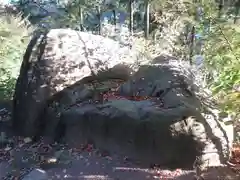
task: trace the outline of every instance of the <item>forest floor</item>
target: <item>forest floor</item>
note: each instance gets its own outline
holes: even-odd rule
[[[56,180],[60,179],[79,180],[89,180],[93,179],[96,180],[100,179],[117,180],[152,180],[156,179],[167,180],[195,180],[195,170],[189,170],[177,169],[171,170],[162,168],[148,167],[143,167],[133,161],[124,155],[124,157],[117,154],[110,154],[109,152],[100,150],[96,147],[90,144],[82,144],[78,147],[72,148],[65,144],[57,143],[49,145],[42,141],[34,142],[29,138],[17,137],[11,132],[10,117],[6,116],[0,116],[0,134],[1,132],[0,141],[0,179],[5,180]],[[240,149],[238,145],[235,145],[233,155],[234,156],[231,161],[235,166],[240,167]],[[205,180],[216,180],[214,179],[204,179]]]
[[[10,143],[3,145],[0,150],[0,179],[11,180],[17,180],[21,179],[26,180],[56,180],[60,179],[83,180],[93,179],[95,180],[99,179],[120,180],[136,180],[167,179],[190,180],[194,179],[194,171],[188,171],[179,169],[171,170],[156,168],[144,168],[132,162],[126,157],[121,157],[115,154],[110,154],[105,151],[101,151],[94,147],[90,144],[82,145],[78,148],[70,148],[66,145],[56,143],[52,145],[48,145],[41,142],[32,143],[30,138],[11,137]]]

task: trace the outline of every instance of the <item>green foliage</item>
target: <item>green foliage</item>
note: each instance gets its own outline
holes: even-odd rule
[[[8,69],[6,68],[7,69],[3,68],[0,68],[0,78],[1,76],[0,81],[0,100],[7,100],[11,98],[13,94],[13,90],[15,85],[16,79],[15,77],[12,77]]]
[[[219,18],[219,12],[218,5],[214,0],[202,1],[202,3],[197,5],[202,7],[204,11],[203,17],[202,21],[196,22],[198,32],[202,32],[204,36],[204,47],[203,54],[205,58],[205,65],[206,71],[212,75],[208,85],[212,90],[213,94],[216,98],[225,112],[236,115],[240,113],[240,89],[239,91],[240,83],[240,29],[239,25],[235,24],[231,21],[232,17],[224,14]],[[207,32],[204,31],[204,27],[207,21],[209,28]]]
[[[236,115],[240,113],[240,40],[240,29],[239,24],[234,24],[234,18],[233,13],[228,12],[234,12],[236,8],[234,3],[229,2],[229,6],[225,5],[223,12],[219,13],[219,4],[214,0],[200,0],[202,1],[184,0],[179,1],[173,0],[164,1],[156,0],[152,0],[150,5],[154,6],[152,10],[156,12],[160,10],[162,13],[158,20],[162,23],[171,24],[171,17],[181,17],[183,23],[190,24],[196,28],[196,33],[202,33],[204,44],[204,48],[202,52],[205,58],[205,69],[208,74],[214,74],[208,82],[208,86],[212,89],[213,94],[216,98],[225,112]],[[188,54],[190,50],[190,45],[184,46],[179,42],[175,41],[174,48],[175,54]],[[172,28],[177,26],[171,26],[167,34],[163,36],[172,39],[168,36],[173,29],[176,35],[176,29]],[[197,18],[198,12],[197,13],[198,8],[202,8],[202,18]],[[163,18],[169,12],[171,13],[170,18]],[[209,30],[205,30],[208,25]],[[222,17],[219,17],[220,13]]]
[[[22,57],[25,51],[29,38],[30,32],[32,32],[33,28],[29,25],[27,21],[22,19],[20,14],[16,16],[11,15],[7,14],[9,15],[4,15],[0,17],[0,99],[6,99],[11,98],[16,78],[18,74],[22,59]]]
[[[206,42],[205,50],[205,54],[208,70],[215,70],[216,74],[210,85],[212,89],[214,94],[219,100],[222,105],[224,110],[229,113],[240,114],[240,91],[234,88],[240,86],[240,45],[239,47],[240,41],[240,27],[236,25],[226,22],[216,23],[212,26]]]

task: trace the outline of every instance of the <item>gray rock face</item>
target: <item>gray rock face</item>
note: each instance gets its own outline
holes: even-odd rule
[[[197,156],[199,156],[203,167],[208,166],[217,166],[223,163],[228,159],[229,151],[229,140],[228,136],[223,128],[215,118],[210,116],[210,111],[208,115],[202,114],[200,110],[206,106],[197,96],[195,92],[197,88],[194,84],[194,79],[191,73],[187,71],[187,66],[184,70],[167,62],[157,65],[141,66],[137,72],[127,81],[121,85],[115,93],[115,97],[99,100],[97,104],[89,100],[77,101],[74,100],[66,106],[64,99],[71,97],[72,91],[67,92],[62,100],[58,101],[59,106],[57,112],[60,112],[60,122],[66,126],[66,136],[67,142],[74,144],[80,144],[85,141],[93,141],[97,146],[105,149],[111,147],[114,151],[130,153],[134,158],[139,159],[143,162],[162,164],[170,166],[174,164],[175,167],[192,166]],[[82,89],[78,91],[81,98],[90,90],[82,85]]]
[[[129,60],[130,49],[127,47],[122,47],[115,41],[98,36],[82,32],[79,32],[68,29],[54,29],[47,33],[34,37],[30,42],[25,54],[16,86],[13,110],[13,123],[16,130],[20,130],[20,133],[26,136],[34,136],[36,135],[39,123],[37,121],[45,106],[46,106],[46,102],[51,96],[69,86],[89,76],[94,76],[121,63],[132,64],[134,60]]]
[[[217,166],[225,162],[229,155],[229,136],[208,108],[209,103],[200,96],[196,73],[188,63],[181,62],[171,57],[165,57],[162,62],[160,57],[150,65],[141,65],[137,70],[133,70],[135,59],[131,58],[132,54],[127,48],[119,46],[115,41],[96,36],[69,30],[53,30],[46,34],[38,48],[32,48],[36,43],[30,44],[24,58],[16,88],[13,111],[13,123],[16,129],[26,136],[36,136],[39,131],[44,135],[49,137],[60,138],[64,137],[67,142],[73,145],[78,145],[87,142],[91,142],[102,148],[125,154],[144,163],[152,163],[178,167],[191,167],[198,155],[201,167],[212,166]]]

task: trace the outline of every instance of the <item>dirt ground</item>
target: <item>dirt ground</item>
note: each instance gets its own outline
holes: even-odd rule
[[[0,179],[5,180],[57,180],[61,179],[74,180],[102,180],[106,179],[113,180],[152,180],[156,179],[165,180],[195,180],[195,170],[191,170],[173,169],[175,170],[164,169],[160,167],[156,168],[152,167],[143,167],[131,161],[128,157],[124,156],[124,157],[117,154],[109,154],[108,152],[99,150],[97,147],[93,147],[91,144],[79,145],[79,148],[71,148],[63,144],[56,144],[49,145],[41,141],[33,143],[30,138],[25,138],[13,136],[9,122],[9,118],[0,118],[0,134],[1,132],[0,141]],[[204,178],[204,180],[239,180],[240,176],[232,171],[228,167],[223,169],[215,169]],[[217,177],[221,174],[222,177]]]
[[[102,152],[90,145],[84,145],[77,149],[73,149],[69,148],[65,145],[57,144],[51,145],[47,145],[40,142],[32,144],[29,139],[24,139],[14,137],[11,145],[1,149],[0,175],[1,179],[26,179],[29,175],[33,180],[38,180],[40,176],[36,173],[32,173],[37,169],[41,169],[42,173],[46,175],[46,179],[52,180],[63,179],[70,179],[74,180],[83,179],[95,179],[93,180],[101,179],[124,180],[140,180],[163,179],[194,179],[194,175],[193,171],[184,171],[180,169],[170,170],[155,168],[143,168],[129,161],[127,157],[120,157],[115,154],[110,155],[105,152]]]

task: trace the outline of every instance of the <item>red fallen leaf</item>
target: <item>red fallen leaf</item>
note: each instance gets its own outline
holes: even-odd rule
[[[87,153],[88,152],[91,152],[93,149],[93,145],[92,144],[88,144],[86,148]]]
[[[108,92],[103,94],[102,95],[104,100],[111,99],[128,99],[134,101],[140,101],[150,99],[152,98],[148,96],[131,96],[127,97],[121,96],[118,94],[116,93],[118,92]]]
[[[114,94],[114,93],[112,94],[104,94],[103,97],[104,100],[115,99],[127,99],[127,98],[120,96]]]
[[[231,152],[232,152],[232,156],[229,161],[231,164],[231,166],[238,167],[240,167],[240,144],[235,144],[237,143],[233,144],[233,146]]]
[[[240,145],[234,144],[232,148],[232,155],[234,158],[238,158],[236,157],[240,158]]]

